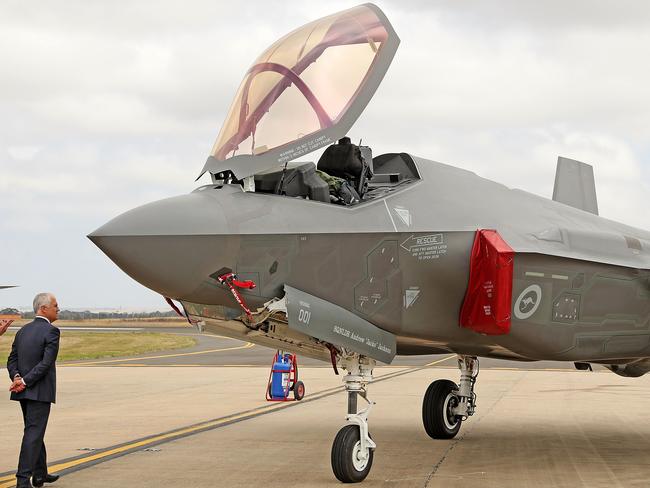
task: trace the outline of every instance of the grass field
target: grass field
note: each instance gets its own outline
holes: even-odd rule
[[[68,327],[127,327],[150,328],[168,328],[172,327],[187,328],[191,328],[186,319],[178,318],[150,318],[146,319],[104,319],[82,320],[57,320],[55,325],[59,327],[63,326]],[[12,326],[22,326],[32,321],[32,319],[19,319],[14,322]]]
[[[113,332],[102,333],[92,332],[77,332],[63,331],[61,335],[60,346],[58,361],[91,359],[132,356],[166,350],[186,348],[194,346],[197,342],[194,338],[175,334],[144,332],[131,333]],[[4,366],[11,348],[14,334],[8,333],[0,338],[0,366]]]

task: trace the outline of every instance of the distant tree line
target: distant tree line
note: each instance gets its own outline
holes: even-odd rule
[[[119,312],[101,312],[79,311],[72,311],[64,310],[59,312],[59,319],[64,320],[76,320],[111,319],[128,319],[126,320],[145,319],[171,318],[178,317],[174,311],[168,311],[162,312],[158,311],[150,312],[137,312],[133,313]],[[7,314],[15,314],[20,315],[25,319],[30,319],[34,318],[34,312],[22,312],[13,308],[0,309],[0,315]]]
[[[7,308],[0,310],[0,315],[22,315],[17,309],[11,308]]]

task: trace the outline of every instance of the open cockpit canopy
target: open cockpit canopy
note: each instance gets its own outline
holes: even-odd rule
[[[273,44],[258,58],[246,73],[201,175],[208,171],[214,174],[229,170],[239,179],[292,160],[334,142],[346,134],[372,97],[389,66],[399,43],[399,39],[382,11],[373,4],[364,4],[312,22],[290,33]]]

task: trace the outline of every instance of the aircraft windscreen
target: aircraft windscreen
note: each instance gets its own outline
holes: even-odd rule
[[[389,32],[375,11],[369,6],[363,5],[323,18],[299,28],[276,42],[261,55],[247,72],[241,84],[211,153],[214,158],[222,160],[238,155],[259,155],[334,125],[344,114],[366,82],[374,62],[388,37]]]

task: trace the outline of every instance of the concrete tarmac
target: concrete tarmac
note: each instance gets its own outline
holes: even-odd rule
[[[270,367],[275,351],[252,343],[244,343],[235,339],[198,332],[195,328],[187,326],[165,328],[148,328],[147,332],[173,333],[191,336],[198,342],[194,347],[125,358],[110,358],[79,361],[58,362],[63,366],[114,366],[137,367],[165,366],[182,367],[219,366],[235,367],[266,366]],[[547,369],[574,369],[573,363],[548,361],[532,362],[505,361],[485,358],[481,360],[481,367],[486,368]],[[399,356],[394,359],[392,366],[422,366],[443,357],[439,355],[421,355],[419,356]],[[299,356],[299,365],[314,367],[332,368],[329,363]],[[101,330],[96,332],[91,330],[87,333],[101,333]],[[123,333],[131,333],[134,331],[122,330]],[[455,363],[450,363],[450,367],[456,368]]]
[[[301,372],[308,394],[303,402],[281,404],[264,402],[268,367],[106,367],[99,365],[92,367],[62,367],[59,372],[59,401],[53,408],[46,440],[50,469],[64,474],[56,487],[157,487],[169,484],[198,487],[340,487],[330,469],[330,451],[333,438],[344,422],[346,399],[340,380],[327,368],[304,367]],[[370,416],[371,433],[378,445],[371,473],[362,486],[403,487],[628,487],[650,485],[650,378],[624,379],[606,371],[593,372],[499,369],[482,369],[477,382],[478,412],[464,424],[456,440],[431,440],[423,430],[421,419],[422,395],[431,381],[443,378],[458,379],[453,357],[437,357],[438,364],[426,368],[384,367],[376,369],[376,376],[389,375],[369,387],[369,397],[377,403]],[[21,438],[22,421],[17,403],[0,401],[0,488],[11,486]]]

